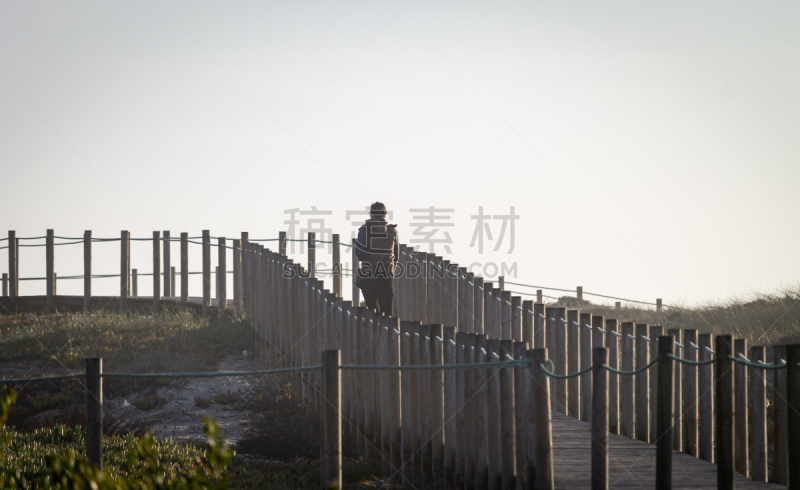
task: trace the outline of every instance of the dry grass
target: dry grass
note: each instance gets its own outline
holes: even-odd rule
[[[660,325],[666,328],[696,329],[701,333],[730,334],[737,338],[746,338],[749,345],[770,345],[800,342],[800,285],[771,294],[759,294],[744,298],[735,298],[722,303],[711,303],[698,307],[683,307],[677,306],[665,307],[663,312],[657,312],[653,309],[630,307],[617,310],[613,307],[593,304],[588,301],[579,301],[573,297],[563,297],[547,306],[562,306],[623,321]]]

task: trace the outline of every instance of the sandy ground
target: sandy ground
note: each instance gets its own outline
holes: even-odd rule
[[[104,410],[113,413],[115,418],[123,423],[132,422],[143,423],[154,431],[157,438],[171,438],[183,442],[188,441],[205,440],[203,429],[203,417],[210,417],[219,425],[222,435],[228,444],[234,444],[243,436],[244,424],[249,416],[249,412],[232,410],[232,406],[213,403],[209,408],[203,408],[195,405],[195,397],[201,396],[207,398],[223,393],[241,390],[244,394],[251,390],[251,386],[246,377],[226,376],[209,378],[189,378],[177,385],[159,389],[158,394],[166,399],[172,399],[163,405],[146,411],[141,411],[133,405],[125,406],[125,401],[131,402],[143,394],[130,395],[126,397],[104,400]],[[258,369],[250,358],[228,357],[218,364],[218,371],[241,371]]]

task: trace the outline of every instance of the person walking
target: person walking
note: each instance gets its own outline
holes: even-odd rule
[[[366,306],[388,315],[392,315],[393,289],[393,282],[395,267],[399,254],[399,242],[395,225],[386,222],[386,208],[383,203],[375,202],[370,206],[370,217],[359,229],[355,252],[360,262],[360,266],[357,272],[356,284],[363,294]]]

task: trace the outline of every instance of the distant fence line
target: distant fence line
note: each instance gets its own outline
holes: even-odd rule
[[[247,232],[243,232],[239,240],[234,239],[232,246],[227,245],[227,238],[215,237],[204,231],[202,236],[190,236],[182,232],[180,238],[170,237],[170,231],[153,232],[153,238],[133,238],[128,231],[122,231],[120,238],[92,238],[92,232],[87,230],[82,237],[55,236],[53,230],[47,230],[47,235],[35,237],[17,237],[15,231],[9,231],[7,238],[0,238],[0,242],[6,241],[10,244],[0,247],[8,250],[8,273],[2,274],[2,295],[14,298],[19,295],[19,281],[46,281],[47,311],[51,312],[54,302],[49,298],[56,295],[57,279],[68,280],[85,279],[84,292],[86,310],[90,302],[91,294],[91,279],[126,278],[127,284],[120,287],[120,304],[124,305],[125,297],[138,296],[138,285],[137,280],[139,276],[158,276],[162,274],[156,264],[163,260],[163,290],[154,289],[153,297],[164,292],[163,296],[176,297],[176,274],[180,274],[181,283],[188,281],[188,275],[204,275],[217,274],[217,271],[188,271],[188,263],[178,271],[170,263],[170,243],[175,242],[195,244],[204,247],[203,257],[212,255],[204,248],[213,247],[234,250],[233,270],[224,270],[224,260],[220,258],[219,263],[223,268],[221,274],[234,274],[234,294],[241,282],[237,276],[237,263],[241,263],[242,243],[252,243],[278,241],[280,250],[285,251],[287,242],[306,242],[312,251],[318,243],[334,245],[333,255],[338,258],[340,246],[350,247],[354,245],[340,242],[338,234],[332,234],[332,240],[302,239],[286,238],[286,232],[281,232],[279,238],[267,239],[250,239]],[[94,274],[88,273],[58,277],[54,270],[54,246],[84,244],[84,270],[91,270],[92,250],[91,243],[121,242],[121,253],[128,256],[127,267],[123,266],[120,274]],[[615,305],[619,310],[622,301],[656,307],[657,312],[665,306],[660,298],[654,303],[586,292],[579,286],[574,290],[531,285],[508,281],[502,276],[498,278],[501,289],[505,289],[504,283],[517,286],[536,288],[537,303],[545,298],[556,300],[561,298],[543,295],[543,290],[574,292],[578,300],[583,300],[584,294],[610,299],[620,300]],[[46,257],[47,275],[43,277],[19,277],[19,247],[46,247]],[[144,273],[130,267],[130,241],[149,241],[153,243],[153,256],[154,272]],[[316,272],[331,273],[335,283],[341,287],[341,277],[352,277],[352,269],[342,269],[340,261],[335,259],[331,269],[317,269]],[[45,243],[35,244],[18,243],[22,241],[45,239]],[[533,297],[534,293],[512,291],[518,295]],[[217,278],[217,299],[221,293]],[[163,252],[159,251],[159,242],[163,243]],[[241,300],[234,295],[234,300],[238,305]],[[55,240],[69,240],[64,243],[56,243]],[[210,266],[204,259],[203,267]],[[158,309],[158,300],[153,306]],[[315,252],[309,251],[309,256]],[[220,251],[219,256],[225,255]]]

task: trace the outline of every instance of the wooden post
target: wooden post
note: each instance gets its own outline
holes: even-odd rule
[[[540,367],[548,358],[548,348],[538,348],[526,351],[526,359],[532,360],[529,368],[528,407],[529,407],[527,425],[527,480],[538,490],[554,490],[553,456],[552,451],[552,435],[549,384],[547,376]]]
[[[323,466],[320,481],[322,490],[335,489],[342,489],[342,483],[341,416],[341,389],[340,350],[325,350],[322,356],[324,387],[323,397],[324,445],[323,455],[321,459]]]
[[[714,356],[715,374],[715,390],[716,400],[715,415],[716,443],[718,490],[735,489],[735,420],[734,409],[735,391],[732,361],[728,358],[733,354],[733,340],[731,335],[718,335],[715,339],[715,352]]]
[[[53,296],[55,297],[57,294],[57,273],[54,272],[53,275]]]
[[[180,237],[181,263],[181,308],[187,308],[189,287],[188,274],[188,233],[182,232]]]
[[[2,273],[2,296],[7,298],[8,294],[8,274],[6,273]]]
[[[791,408],[787,414],[787,434],[795,434],[788,438],[787,456],[789,472],[788,478],[790,490],[800,489],[800,410],[797,409],[800,405],[800,344],[794,344],[785,346],[786,352],[787,369],[785,368],[787,384],[787,406]]]
[[[576,296],[579,301],[583,300],[583,287],[581,286],[577,286]]]
[[[590,324],[591,318],[591,314],[587,313],[581,313],[579,321],[580,355],[580,370],[588,369],[592,366],[593,352],[593,341],[592,330],[586,327]],[[580,376],[580,420],[591,422],[592,410],[592,373],[588,372]]]
[[[649,393],[649,372],[645,371],[635,375],[635,435],[636,439],[646,442],[650,442]],[[647,337],[647,324],[636,324],[636,370],[643,369],[649,362],[649,351],[648,344],[644,337]]]
[[[203,317],[207,316],[209,308],[211,305],[211,268],[210,235],[209,230],[202,230],[202,267],[203,289],[203,302],[202,311]]]
[[[502,488],[502,459],[503,455],[502,424],[502,408],[500,378],[500,369],[490,367],[487,371],[487,403],[489,416],[487,420],[488,442],[488,481],[490,489],[495,490]],[[487,362],[497,362],[494,354],[498,354],[502,351],[500,341],[495,339],[490,339],[487,344]],[[501,292],[497,288],[494,293]]]
[[[514,384],[514,412],[515,422],[516,490],[525,490],[529,488],[526,467],[527,462],[526,447],[526,440],[527,428],[525,415],[528,410],[527,399],[527,385],[528,381],[524,367],[521,366],[513,368]],[[513,343],[514,352],[512,357],[516,360],[523,360],[529,342],[520,341]]]
[[[456,436],[455,417],[458,409],[456,402],[456,371],[451,369],[444,372],[444,429],[445,439],[444,466],[445,480],[452,483],[455,472],[456,460]],[[443,328],[443,354],[444,358],[443,363],[447,365],[452,365],[456,363],[456,346],[452,344],[455,340],[455,326],[450,325]],[[450,304],[446,300],[445,303]]]
[[[92,294],[92,252],[91,248],[92,240],[92,234],[91,230],[85,230],[84,235],[84,305],[83,309],[84,313],[88,313]]]
[[[477,417],[477,401],[475,395],[475,379],[476,369],[464,369],[464,376],[464,416],[464,431],[465,435],[463,443],[465,447],[464,452],[465,461],[464,468],[464,488],[474,488],[475,484],[477,455],[477,443],[478,435],[475,421]],[[474,334],[466,333],[464,337],[465,346],[464,351],[464,364],[474,364],[477,358],[476,346],[479,344]]]
[[[714,364],[698,366],[699,433],[698,442],[698,457],[703,460],[714,463],[715,459],[714,450],[715,443],[714,418],[714,395],[713,386],[714,380],[713,376],[714,370]],[[711,348],[712,340],[712,334],[699,334],[698,338],[699,356],[698,361],[702,362],[711,360],[711,355],[705,348]]]
[[[455,392],[456,396],[454,417],[455,415],[455,474],[454,478],[456,487],[464,487],[465,479],[465,462],[466,440],[465,413],[465,395],[466,391],[465,380],[465,374],[463,369],[457,369],[455,372]],[[461,331],[456,331],[455,336],[455,354],[456,364],[465,364],[465,344],[467,334]]]
[[[164,276],[163,281],[163,296],[172,296],[174,289],[173,280],[171,270],[170,249],[171,251],[170,231],[163,231],[163,272]]]
[[[161,284],[160,277],[160,232],[156,231],[153,231],[153,312],[154,316],[158,312],[159,308],[161,292],[160,289]]]
[[[219,299],[220,297],[220,281],[219,266],[215,266],[214,279],[215,286],[214,291],[214,295],[213,299]]]
[[[619,434],[631,438],[635,437],[634,415],[635,411],[634,382],[634,376],[628,376],[624,375],[619,377],[619,403],[620,411]],[[629,372],[633,370],[634,365],[635,343],[632,337],[634,333],[634,326],[633,322],[623,322],[621,325],[621,339],[620,370]]]
[[[580,314],[579,310],[571,310],[567,310],[567,326],[566,324],[567,335],[568,373],[574,373],[581,370],[580,362],[583,359],[580,341],[582,330],[579,323],[580,318]],[[583,379],[578,375],[567,380],[568,390],[566,414],[574,418],[581,420],[581,383]]]
[[[444,374],[442,370],[433,370],[431,374],[430,404],[431,408],[431,444],[432,474],[434,483],[440,485],[444,484],[444,456],[445,452],[444,443],[444,419],[445,415],[444,408]],[[430,363],[440,367],[443,363],[443,344],[442,340],[443,328],[442,324],[432,324],[430,328]]]
[[[420,402],[421,424],[421,437],[422,445],[421,452],[422,468],[425,478],[431,481],[433,476],[432,459],[433,446],[432,442],[433,430],[432,398],[431,394],[432,386],[432,377],[433,371],[418,371],[420,379]],[[434,343],[430,325],[420,325],[418,329],[419,336],[418,340],[420,363],[422,365],[431,365],[431,344]]]
[[[516,436],[515,431],[516,419],[515,415],[514,374],[514,369],[509,367],[500,368],[500,394],[501,410],[500,415],[501,423],[502,457],[502,490],[514,490],[516,486]],[[501,341],[500,356],[502,361],[508,361],[508,355],[513,356],[514,349],[512,340],[505,339]],[[504,292],[504,296],[510,294],[510,292]]]
[[[553,323],[555,342],[555,351],[551,350],[550,353],[554,358],[556,373],[562,375],[566,375],[567,357],[568,355],[566,341],[566,308],[555,308],[555,321]],[[566,387],[567,389],[567,379],[554,379],[557,388],[556,395],[557,409],[563,412],[566,410],[567,398]]]
[[[681,367],[683,379],[682,383],[683,393],[683,415],[685,439],[684,443],[685,451],[696,458],[698,455],[698,399],[697,366],[682,363]],[[692,347],[692,344],[697,345],[697,331],[693,329],[687,329],[683,331],[683,340],[684,348],[682,351],[684,358],[691,361],[697,361],[698,355],[698,351]]]
[[[401,450],[401,398],[400,371],[388,371],[389,380],[388,384],[389,388],[389,397],[388,402],[389,406],[390,440],[390,455],[391,475],[393,480],[397,481],[402,463]],[[400,319],[391,316],[388,320],[388,365],[397,367],[400,366],[400,324]]]
[[[176,293],[175,287],[176,281],[176,267],[171,265],[170,270],[170,285],[171,289],[169,293],[170,298],[171,297],[175,297]]]
[[[332,234],[332,254],[333,286],[333,292],[338,297],[342,297],[342,276],[340,252],[339,238],[339,234]]]
[[[663,310],[663,305],[661,297],[656,300],[656,311],[658,312],[662,312]]]
[[[655,416],[656,470],[656,490],[672,490],[672,457],[674,442],[673,428],[674,388],[673,384],[674,374],[674,361],[669,357],[674,351],[674,336],[659,336],[657,344],[658,349],[657,354],[658,362],[656,366],[657,376],[655,396],[657,400],[657,406]],[[656,338],[651,338],[651,343],[655,343]]]
[[[789,485],[788,450],[789,439],[788,434],[788,412],[790,408],[787,404],[788,391],[787,378],[787,369],[778,369],[773,371],[773,427],[774,441],[773,466],[774,484]],[[773,363],[780,363],[781,359],[786,359],[786,345],[774,345],[773,350]]]
[[[534,348],[544,348],[546,341],[545,334],[546,336],[546,327],[545,327],[547,319],[543,318],[545,314],[545,305],[540,301],[539,301],[533,305],[533,343],[530,345]]]
[[[316,247],[315,232],[308,232],[307,237],[307,247],[308,265],[308,269],[309,277],[316,277]]]
[[[734,363],[735,408],[735,461],[736,471],[748,478],[749,474],[749,464],[748,449],[749,445],[748,432],[748,401],[749,403],[747,380],[747,373],[748,367],[740,363]],[[746,356],[747,352],[746,339],[735,339],[733,347],[735,352],[731,355],[738,357],[739,354]]]
[[[250,314],[252,301],[251,294],[251,288],[252,276],[251,272],[252,264],[251,258],[252,254],[250,249],[249,236],[249,232],[241,232],[240,243],[242,251],[241,282],[241,298],[242,302],[241,306],[244,312]]]
[[[233,298],[234,304],[239,311],[241,311],[241,289],[240,285],[241,275],[241,241],[238,239],[233,239]]]
[[[504,291],[504,282],[505,284],[504,278],[505,280],[504,276],[498,276],[498,288],[500,291]]]
[[[657,367],[648,369],[649,381],[649,402],[650,432],[650,441],[655,444],[656,442],[656,421],[657,399],[656,395],[657,383]],[[658,353],[658,347],[656,339],[663,335],[663,328],[660,326],[651,326],[649,329],[649,338],[651,339],[647,346],[650,353],[650,361],[657,359]]]
[[[134,268],[132,270],[132,284],[131,297],[135,298],[138,297],[138,269]]]
[[[475,383],[474,396],[475,412],[473,421],[475,433],[475,471],[474,475],[475,489],[487,490],[489,483],[489,429],[488,422],[490,415],[487,394],[488,373],[486,369],[474,369]],[[473,363],[485,363],[489,361],[487,354],[488,342],[486,335],[477,335],[475,342],[475,355]],[[481,292],[481,299],[484,293]]]
[[[18,295],[18,249],[17,245],[16,232],[12,230],[8,230],[8,257],[9,263],[8,267],[9,281],[9,293],[11,310],[16,312],[16,304]]]
[[[615,301],[615,308],[616,310],[620,310],[621,308],[621,302],[617,301],[616,303]]]
[[[287,246],[287,235],[286,231],[279,231],[279,254],[284,257],[288,254],[286,254]]]
[[[608,372],[603,366],[607,361],[608,350],[603,347],[594,347],[592,351],[592,381],[591,432],[592,438],[591,481],[593,490],[608,490],[608,484]]]
[[[619,375],[609,376],[608,383],[609,392],[608,399],[609,434],[619,434]],[[612,368],[619,369],[619,344],[617,334],[617,319],[605,319],[605,346],[608,351],[608,356],[606,364]]]
[[[127,309],[127,300],[129,292],[129,276],[128,276],[130,268],[130,231],[121,231],[121,257],[120,280],[120,311],[124,313]]]
[[[102,358],[85,358],[86,388],[86,432],[85,436],[86,454],[90,464],[102,470],[103,450],[103,404],[102,373]]]
[[[351,256],[352,264],[351,269],[352,277],[351,275],[352,283],[352,301],[354,306],[359,306],[361,302],[360,299],[360,290],[356,284],[357,277],[359,268],[360,267],[359,260],[356,254],[357,244],[357,239],[352,239]]]
[[[411,388],[411,371],[405,370],[401,372],[401,434],[402,474],[403,488],[415,488],[413,485],[413,468],[412,423],[410,396]],[[401,345],[400,351],[402,358],[402,365],[405,366],[411,365],[411,360],[410,349],[411,341],[410,336],[411,322],[407,321],[401,321],[400,339]]]
[[[474,312],[475,312],[474,305],[474,299],[475,297],[474,292],[476,288],[474,286],[474,276],[468,272],[465,276],[463,283],[465,287],[464,298],[465,331],[468,333],[476,333],[474,325],[475,321]]]
[[[218,303],[219,309],[223,310],[227,309],[227,266],[226,262],[227,254],[226,237],[218,237],[218,286]],[[280,327],[287,329],[288,327],[288,322]]]
[[[543,303],[543,291],[540,289],[539,288],[536,292],[536,303]]]
[[[46,234],[46,313],[50,314],[54,312],[55,279],[54,278],[54,229],[47,229]]]
[[[683,451],[684,444],[683,441],[683,409],[682,396],[683,392],[682,387],[682,363],[673,363],[673,434],[674,438],[673,443],[673,450],[678,451]],[[682,339],[682,330],[677,328],[668,329],[667,334],[673,337],[675,342],[680,344]],[[678,350],[676,344],[673,349],[677,354],[678,357],[684,357],[686,348]]]
[[[535,315],[533,311],[534,308],[532,300],[524,300],[522,303],[522,337],[521,341],[528,344],[529,348],[534,345],[534,319]]]
[[[750,435],[750,445],[749,449],[751,469],[750,480],[767,482],[767,399],[766,395],[767,381],[765,370],[748,366],[749,372],[749,394],[751,410],[750,417],[751,430]],[[765,346],[751,346],[748,357],[752,363],[766,362]]]

